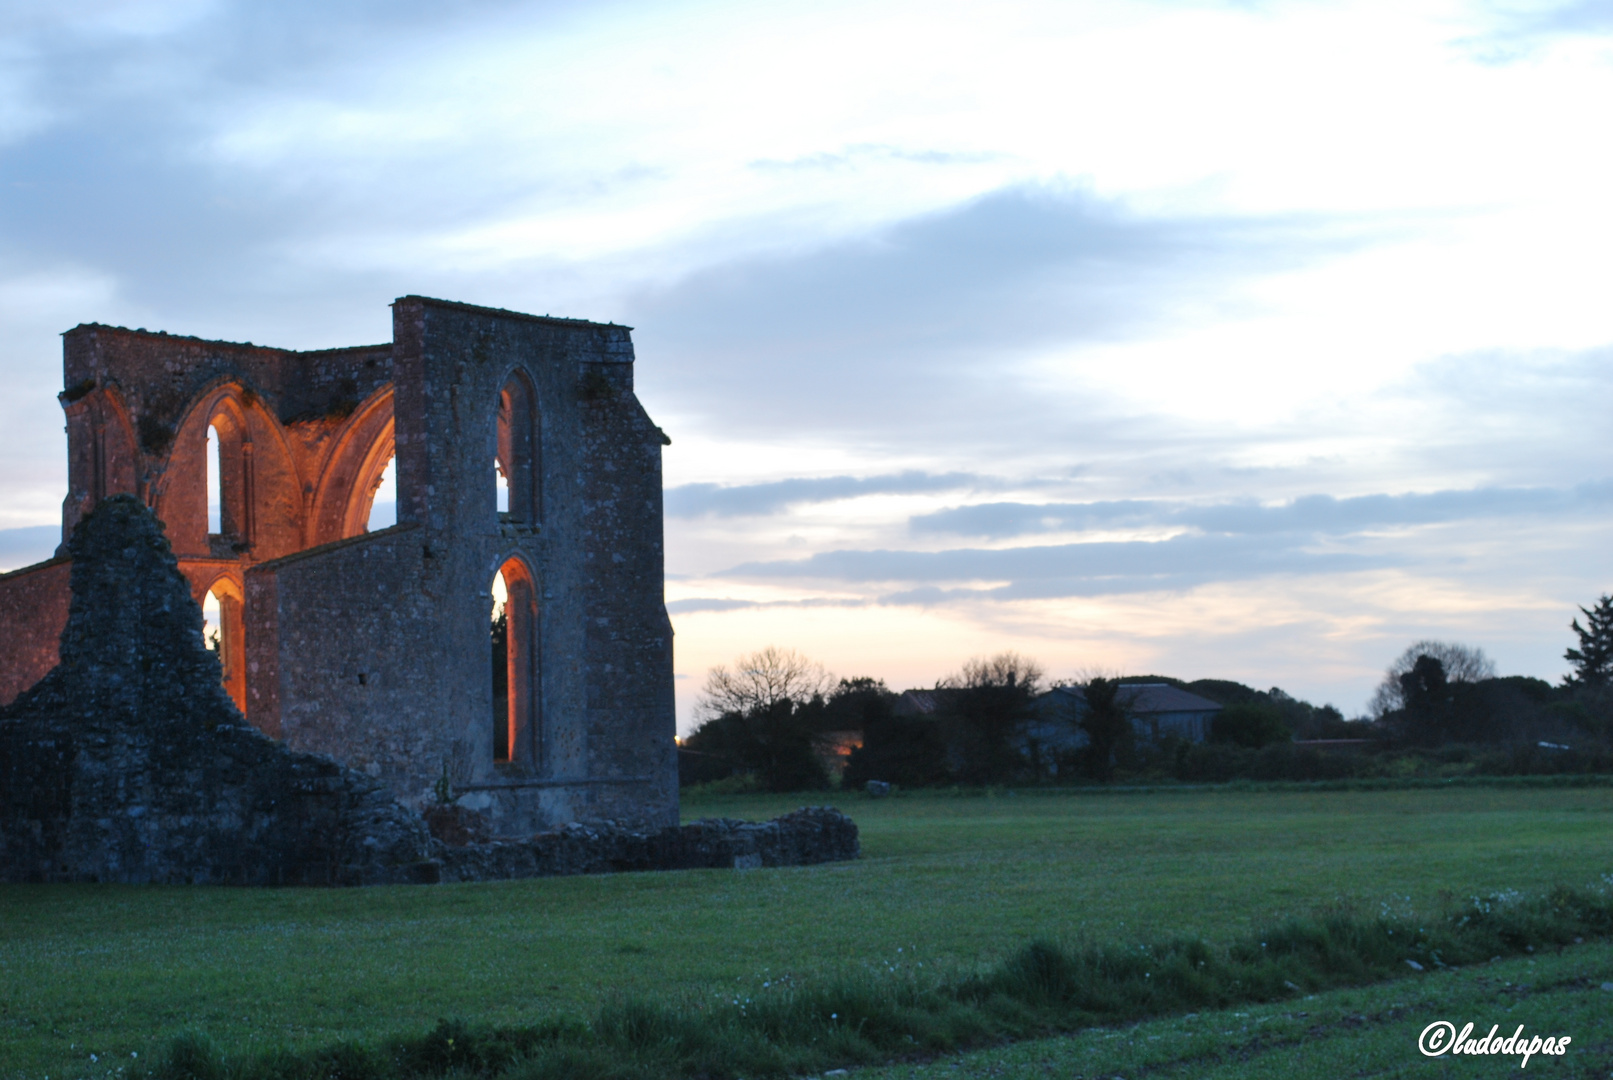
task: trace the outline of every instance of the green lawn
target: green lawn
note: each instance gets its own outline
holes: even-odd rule
[[[1122,942],[1191,933],[1218,940],[1285,915],[1343,902],[1362,910],[1431,908],[1442,889],[1460,895],[1561,882],[1585,885],[1613,871],[1613,788],[1495,789],[962,796],[921,795],[872,801],[850,794],[839,802],[862,826],[864,857],[859,863],[774,871],[701,871],[449,886],[338,890],[0,886],[0,1077],[90,1075],[89,1054],[124,1061],[184,1026],[203,1028],[225,1045],[310,1044],[427,1026],[443,1015],[513,1023],[556,1012],[578,1015],[617,992],[706,999],[788,975],[799,977],[861,965],[915,964],[952,969],[994,960],[1034,936]],[[800,797],[716,797],[685,808],[685,816],[767,817],[800,804]]]
[[[1613,1068],[1613,943],[1594,943],[1531,959],[1517,959],[1261,1005],[1251,1005],[1025,1042],[944,1058],[935,1062],[856,1071],[857,1080],[956,1080],[979,1077],[1007,1080],[1148,1075],[1149,1080],[1329,1080],[1340,1077],[1412,1080],[1460,1077],[1464,1080],[1537,1076],[1604,1080]],[[1503,1037],[1523,1026],[1527,1036],[1572,1038],[1562,1056],[1533,1056],[1520,1073],[1521,1056],[1426,1057],[1416,1049],[1422,1030],[1439,1019],[1476,1028],[1469,1038],[1482,1039],[1497,1025]]]

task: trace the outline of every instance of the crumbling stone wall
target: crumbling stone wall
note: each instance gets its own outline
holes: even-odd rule
[[[491,840],[484,815],[460,805],[429,805],[424,815],[399,803],[372,777],[319,755],[296,752],[247,725],[221,685],[217,657],[203,645],[201,616],[158,521],[131,495],[102,499],[71,537],[72,603],[56,669],[0,713],[0,881],[345,885],[479,880],[636,870],[800,865],[858,857],[857,826],[836,811],[809,807],[764,824],[716,820],[646,832],[620,822],[573,824],[516,841]]]
[[[520,841],[484,843],[443,844],[438,850],[443,881],[465,881],[649,870],[786,867],[856,859],[860,853],[858,829],[852,820],[834,809],[810,806],[761,824],[728,819],[709,819],[643,834],[611,823],[596,825],[574,824]]]
[[[430,833],[418,815],[395,802],[380,783],[326,758],[294,752],[247,725],[222,687],[217,659],[202,643],[202,617],[159,524],[137,499],[127,495],[106,498],[81,523],[71,539],[72,603],[56,669],[0,713],[0,880],[264,884],[357,884],[436,879]]]

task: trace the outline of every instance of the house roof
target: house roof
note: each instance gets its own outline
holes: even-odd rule
[[[1120,687],[1117,696],[1121,704],[1135,715],[1154,715],[1167,713],[1219,711],[1222,707],[1218,702],[1165,683],[1126,683]],[[1055,688],[1042,696],[1041,700],[1051,699],[1056,695],[1063,695],[1085,706],[1085,695],[1081,686],[1063,686]]]
[[[909,689],[900,694],[893,710],[896,715],[929,715],[938,711],[942,703],[943,690]]]

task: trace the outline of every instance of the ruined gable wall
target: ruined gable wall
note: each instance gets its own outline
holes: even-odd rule
[[[548,822],[587,818],[619,818],[662,825],[676,819],[676,775],[670,633],[663,602],[659,454],[664,438],[632,395],[633,348],[627,327],[533,317],[407,297],[395,305],[400,505],[414,500],[411,512],[461,534],[469,590],[485,590],[502,560],[517,554],[532,569],[538,593],[539,735],[516,760],[498,769],[503,786],[486,792],[504,816]],[[540,420],[540,524],[536,530],[497,520],[491,471],[496,425],[491,403],[514,369],[532,377]],[[406,395],[411,395],[426,428],[456,436],[426,440],[412,461],[402,446]],[[456,475],[466,481],[444,486],[435,477]]]
[[[580,818],[611,818],[659,827],[677,820],[670,632],[662,600],[659,452],[663,438],[631,395],[632,346],[627,328],[543,318],[409,297],[395,303],[394,392],[400,527],[371,538],[315,549],[257,567],[248,574],[249,647],[259,666],[249,677],[249,711],[266,731],[279,729],[292,746],[319,750],[374,770],[405,800],[425,800],[447,761],[457,795],[493,816],[496,830],[517,835]],[[513,557],[531,575],[536,601],[534,698],[510,761],[495,763],[489,625],[493,577]],[[500,391],[516,370],[524,374],[537,411],[536,504],[524,520],[500,519],[494,474]]]
[[[661,449],[668,440],[649,418],[633,393],[632,366],[618,363],[585,362],[579,375],[583,392],[581,454],[588,464],[579,491],[583,513],[578,538],[588,582],[586,689],[595,756],[609,761],[612,773],[648,776],[652,802],[674,808],[668,824],[676,823],[677,778],[671,623],[665,611]],[[645,797],[640,790],[612,786],[594,792],[594,813],[609,819],[621,815],[629,801]]]

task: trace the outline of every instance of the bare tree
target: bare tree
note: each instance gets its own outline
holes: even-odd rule
[[[1369,704],[1369,712],[1376,718],[1403,708],[1405,701],[1401,677],[1414,671],[1419,657],[1427,656],[1439,661],[1443,668],[1446,680],[1451,683],[1462,682],[1471,683],[1495,677],[1497,668],[1480,648],[1455,643],[1425,640],[1412,644],[1391,664]]]
[[[1044,675],[1042,668],[1034,661],[1010,650],[991,657],[977,657],[965,662],[960,671],[941,680],[938,685],[945,689],[960,689],[990,687],[1018,687],[1033,695],[1039,688]]]
[[[732,670],[722,665],[710,668],[698,707],[706,716],[714,718],[729,713],[747,714],[756,709],[766,710],[787,699],[802,704],[815,696],[825,694],[833,684],[833,678],[822,666],[791,649],[780,649],[770,645],[762,650],[736,659]]]

